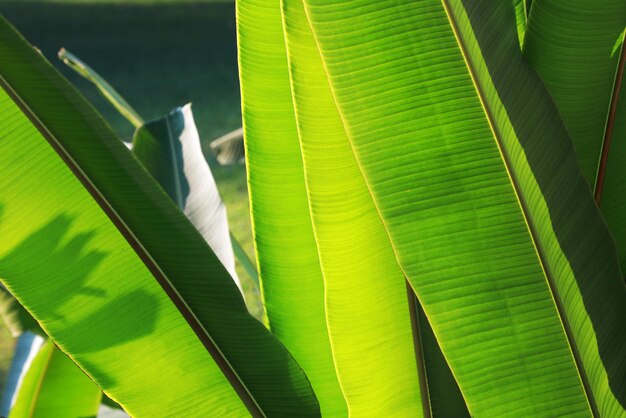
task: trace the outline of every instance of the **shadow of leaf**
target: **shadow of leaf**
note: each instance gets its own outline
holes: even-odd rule
[[[80,353],[81,358],[79,362],[82,369],[88,372],[98,386],[105,390],[116,384],[116,379],[110,374],[104,371],[98,363],[84,358],[85,355],[99,352],[151,334],[155,329],[158,316],[158,301],[156,296],[142,290],[136,290],[108,302],[96,311],[77,322],[67,327],[65,332],[78,333],[83,337],[72,343],[71,352]],[[133,318],[135,326],[131,327],[115,326],[129,323],[129,318]],[[138,299],[142,303],[137,303]],[[106,332],[101,331],[106,328]]]
[[[69,215],[59,215],[29,236],[16,246],[0,260],[0,272],[6,277],[13,277],[28,278],[28,280],[19,280],[12,284],[13,291],[19,293],[22,289],[39,293],[45,293],[48,301],[46,308],[46,313],[55,319],[63,319],[60,310],[69,300],[79,295],[91,295],[97,297],[105,297],[106,291],[85,284],[91,273],[96,269],[106,256],[103,252],[95,250],[86,250],[87,245],[95,236],[95,232],[82,232],[63,242],[72,223]],[[36,285],[39,289],[32,289]],[[72,289],[67,289],[70,284]]]
[[[90,242],[97,239],[95,231],[82,232],[68,236],[73,220],[67,213],[55,217],[11,249],[0,261],[0,276],[29,308],[29,313],[49,325],[48,329],[54,339],[59,337],[68,352],[76,354],[81,367],[85,370],[105,389],[115,383],[115,379],[85,356],[149,335],[155,330],[158,316],[158,297],[142,289],[136,289],[108,301],[105,289],[87,284],[94,271],[101,266],[107,255],[104,251],[88,249]],[[94,298],[92,303],[84,306],[92,310],[94,304],[98,306],[96,310],[71,323],[66,319],[67,305],[74,297],[86,295]],[[3,206],[0,204],[0,221],[3,214]],[[63,321],[52,326],[53,321]]]
[[[135,290],[104,304],[101,308],[74,324],[68,325],[70,330],[79,330],[86,337],[73,347],[82,353],[92,353],[104,350],[150,334],[155,331],[158,311],[158,301],[157,297],[143,290]],[[117,325],[127,324],[130,318],[136,323],[134,327],[122,327]],[[105,324],[107,332],[103,334],[102,329]]]

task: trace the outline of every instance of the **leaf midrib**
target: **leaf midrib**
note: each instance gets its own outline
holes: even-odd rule
[[[32,399],[30,403],[29,412],[28,417],[33,418],[35,411],[37,407],[37,402],[42,391],[43,385],[53,357],[56,346],[53,346],[50,350],[43,369],[40,374],[40,378],[37,383],[37,387],[33,395]],[[39,349],[40,351],[46,348],[43,343]]]
[[[625,31],[622,41],[621,53],[618,61],[611,99],[608,111],[607,118],[601,150],[601,155],[598,168],[594,190],[594,197],[598,206],[600,206],[607,167],[613,131],[615,124],[617,107],[623,78],[626,59],[626,33]]]

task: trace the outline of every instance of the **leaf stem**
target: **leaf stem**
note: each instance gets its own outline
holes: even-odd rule
[[[77,57],[62,47],[58,53],[58,57],[69,67],[77,73],[95,85],[101,93],[116,109],[123,116],[136,128],[141,127],[145,122],[134,109],[130,105],[115,89],[94,70]]]
[[[626,58],[626,45],[623,39],[621,53],[617,68],[615,80],[609,109],[603,141],[601,154],[594,191],[594,198],[599,206],[601,201],[609,153],[615,122],[616,113],[620,90],[623,77]]]
[[[230,236],[234,253],[237,259],[248,275],[254,283],[257,291],[260,287],[259,276],[256,268],[241,245],[232,233],[230,231]]]

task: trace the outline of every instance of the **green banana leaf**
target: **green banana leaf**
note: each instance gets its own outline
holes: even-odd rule
[[[546,88],[520,52],[513,2],[456,0],[407,2],[305,0],[304,5],[343,126],[389,237],[400,266],[414,288],[472,416],[625,416],[624,375],[626,342],[624,332],[626,296],[615,247],[577,163],[572,141]],[[257,111],[264,103],[251,101],[250,112]],[[240,63],[251,71],[258,68],[244,59]]]
[[[180,207],[205,238],[220,260],[227,268],[240,287],[239,279],[234,269],[234,256],[230,239],[226,217],[226,212],[209,169],[202,157],[201,149],[190,106],[189,105],[176,109],[166,117],[142,126],[136,133],[133,149],[134,153],[170,196],[180,203]],[[11,316],[17,316],[22,323],[38,325],[35,320],[16,302],[7,301],[12,311],[18,311]],[[42,384],[62,384],[59,378],[50,380],[42,378]],[[68,368],[73,367],[70,361],[63,364]],[[25,364],[23,374],[28,370],[29,365]],[[65,374],[71,378],[72,374],[69,371]],[[83,373],[75,366],[77,373]],[[73,403],[67,402],[68,408]],[[175,160],[170,153],[176,156]]]
[[[31,418],[86,417],[97,415],[102,395],[100,389],[66,356],[48,339],[39,350],[25,375],[14,404],[8,418]]]
[[[201,236],[86,101],[4,20],[0,20],[0,138],[0,161],[4,175],[0,177],[0,192],[2,241],[0,245],[0,279],[23,306],[27,308],[54,342],[108,394],[133,416],[203,416],[226,415],[283,416],[287,415],[318,416],[318,405],[306,377],[287,351],[249,313],[227,272]]]
[[[417,322],[412,289],[407,292],[404,275],[396,260],[387,234],[356,161],[334,101],[314,39],[309,27],[302,1],[283,1],[283,14],[293,100],[312,221],[323,274],[328,329],[338,377],[351,415],[358,416],[442,416],[441,403],[431,404],[429,378],[437,380],[440,371],[431,368],[432,375],[426,374],[424,354],[435,356],[439,350],[435,340],[421,341],[419,327],[429,328],[424,316]],[[453,378],[435,390],[436,401],[445,397],[448,403],[461,406],[456,416],[463,417],[464,404]]]
[[[516,23],[520,47],[522,47],[523,49],[528,18],[526,3],[530,0],[513,0],[515,5]]]
[[[237,257],[253,280],[252,291],[258,290],[258,279],[256,271],[236,240],[229,233],[225,207],[222,201],[210,169],[203,157],[198,134],[193,118],[190,104],[173,110],[170,114],[146,124],[143,119],[113,87],[88,65],[67,50],[61,49],[58,55],[63,62],[94,84],[108,101],[124,116],[137,127],[131,147],[135,155],[185,214],[203,236],[227,269],[241,290],[241,284],[234,267],[236,251],[242,252]],[[262,312],[262,306],[251,307],[256,312]]]
[[[270,329],[283,343],[305,371],[318,398],[323,416],[334,417],[347,416],[346,403],[338,382],[330,346],[324,303],[324,285],[310,216],[301,157],[288,79],[284,36],[282,31],[280,2],[275,1],[241,0],[236,3],[238,32],[240,78],[242,93],[242,109],[246,162],[254,239],[263,299]]]

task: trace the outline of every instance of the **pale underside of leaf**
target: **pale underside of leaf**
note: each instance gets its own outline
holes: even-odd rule
[[[27,331],[22,333],[17,339],[15,345],[11,365],[7,373],[5,383],[2,392],[2,396],[0,400],[0,415],[8,417],[10,411],[15,402],[20,387],[25,375],[38,351],[45,340],[42,336]],[[13,299],[14,304],[18,302]]]
[[[203,236],[227,269],[241,290],[240,280],[235,271],[234,258],[238,259],[253,281],[253,289],[258,292],[258,273],[237,241],[228,231],[228,225],[225,208],[214,181],[212,173],[202,154],[199,137],[191,111],[191,104],[174,110],[164,117],[146,124],[143,119],[117,91],[93,69],[73,54],[63,48],[58,53],[59,58],[72,69],[92,83],[102,94],[136,129],[134,139],[139,142],[139,152],[134,153]],[[237,148],[244,148],[241,128],[217,140],[219,150],[223,149],[223,158],[232,157]],[[138,144],[125,143],[131,151]],[[243,158],[242,150],[238,158]]]
[[[135,133],[132,148],[133,152],[174,201],[201,234],[229,272],[236,284],[241,290],[241,284],[235,269],[235,258],[229,232],[226,208],[222,200],[212,173],[202,153],[199,137],[191,109],[191,105],[187,104],[174,110],[164,117],[148,123],[139,128]]]

